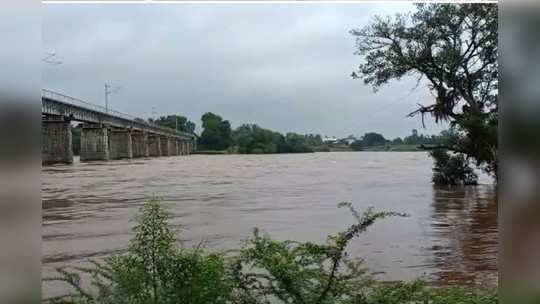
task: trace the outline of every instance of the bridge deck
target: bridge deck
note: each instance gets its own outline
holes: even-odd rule
[[[42,89],[42,114],[46,115],[61,116],[67,117],[73,120],[87,123],[98,124],[103,124],[118,128],[142,131],[179,138],[188,139],[193,139],[195,135],[163,127],[153,124],[136,117],[116,111],[105,108],[94,104],[88,103],[78,99],[45,89]]]

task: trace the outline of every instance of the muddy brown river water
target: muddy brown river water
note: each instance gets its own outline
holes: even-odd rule
[[[153,196],[161,198],[172,214],[171,222],[182,229],[179,238],[189,245],[204,241],[209,248],[228,249],[235,247],[257,227],[278,239],[324,241],[327,235],[340,231],[354,221],[347,209],[337,208],[339,201],[352,202],[359,211],[372,206],[377,210],[407,212],[411,217],[383,219],[350,245],[350,255],[363,259],[372,274],[383,280],[407,280],[421,277],[438,285],[495,286],[497,281],[498,229],[495,190],[488,177],[482,176],[477,187],[436,188],[430,182],[432,161],[425,152],[338,152],[330,153],[267,155],[199,155],[74,164],[70,166],[43,167],[42,172],[43,232],[43,276],[51,276],[57,266],[82,264],[90,258],[98,259],[126,248],[134,214],[145,200]],[[43,295],[55,295],[62,292],[63,287],[55,283],[46,282],[43,286]]]

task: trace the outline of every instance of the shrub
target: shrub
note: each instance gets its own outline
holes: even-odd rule
[[[358,214],[349,203],[343,203],[339,206],[348,206],[357,221],[344,232],[328,237],[327,244],[301,243],[289,241],[276,241],[262,235],[255,229],[254,236],[246,241],[234,265],[231,277],[235,285],[235,303],[339,303],[352,303],[361,298],[363,290],[369,285],[370,280],[365,274],[359,263],[347,258],[346,249],[349,242],[363,232],[378,219],[390,216],[405,216],[401,214],[390,212],[374,212],[370,209],[362,215]]]
[[[237,254],[227,257],[221,254],[208,253],[199,246],[192,249],[186,249],[176,245],[173,232],[167,222],[169,216],[165,209],[155,200],[151,200],[140,209],[132,238],[126,253],[110,257],[103,263],[92,262],[93,267],[68,269],[62,268],[58,269],[60,276],[47,279],[64,281],[73,288],[73,292],[66,296],[45,300],[49,303],[92,304],[171,304],[175,303],[202,304],[226,303],[237,304],[303,303],[311,304],[493,304],[498,302],[496,294],[471,292],[460,289],[431,289],[422,282],[387,284],[378,284],[365,274],[360,262],[347,258],[346,248],[350,241],[365,231],[378,219],[390,216],[406,216],[402,214],[389,212],[374,212],[370,209],[361,215],[348,203],[341,203],[340,207],[348,207],[356,220],[346,231],[328,237],[327,244],[304,243],[289,241],[275,241],[255,230],[253,236],[245,241]],[[83,288],[81,275],[90,276],[90,288]]]
[[[435,162],[433,169],[433,174],[432,181],[437,185],[456,185],[460,184],[467,185],[471,185],[476,184],[478,178],[474,170],[470,167],[467,159],[461,154],[450,154],[446,149],[435,149],[429,153],[433,158]]]
[[[164,208],[155,200],[151,200],[142,207],[137,217],[137,224],[134,228],[134,236],[130,242],[127,253],[110,257],[103,263],[92,262],[93,268],[83,268],[79,267],[73,270],[58,269],[61,276],[49,279],[63,281],[69,284],[76,291],[69,296],[51,299],[50,303],[77,303],[108,304],[119,303],[134,304],[179,303],[179,299],[183,303],[227,303],[231,287],[226,277],[226,269],[223,257],[216,254],[208,254],[199,246],[190,250],[178,247],[175,243],[174,235],[167,223],[168,215]],[[82,289],[81,274],[85,274],[91,276],[91,290]]]

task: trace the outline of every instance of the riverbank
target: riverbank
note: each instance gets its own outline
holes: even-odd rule
[[[432,147],[427,146],[402,144],[387,144],[389,145],[384,145],[364,147],[362,150],[353,150],[350,146],[346,145],[332,145],[312,147],[312,151],[305,152],[285,153],[242,153],[238,152],[238,149],[216,150],[199,150],[192,152],[192,154],[211,155],[244,154],[296,154],[303,153],[326,152],[395,152],[424,152]]]

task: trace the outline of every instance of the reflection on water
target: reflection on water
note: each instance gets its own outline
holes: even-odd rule
[[[372,206],[379,210],[406,212],[411,217],[384,219],[351,245],[351,255],[366,259],[366,265],[382,280],[412,279],[422,277],[432,280],[435,284],[494,285],[497,279],[497,206],[493,187],[487,183],[474,187],[434,188],[431,184],[431,159],[424,153],[367,152],[355,153],[342,152],[289,155],[236,155],[175,157],[75,164],[71,166],[44,167],[42,180],[43,214],[43,275],[51,275],[55,266],[80,264],[89,258],[99,258],[126,248],[133,216],[145,199],[154,196],[161,198],[172,214],[171,222],[181,228],[181,239],[189,244],[204,241],[213,248],[226,249],[234,247],[257,226],[276,238],[317,241],[324,241],[327,235],[342,230],[353,221],[347,210],[336,208],[337,202],[350,201],[360,210]],[[56,294],[59,287],[48,283],[44,285],[44,294]]]

